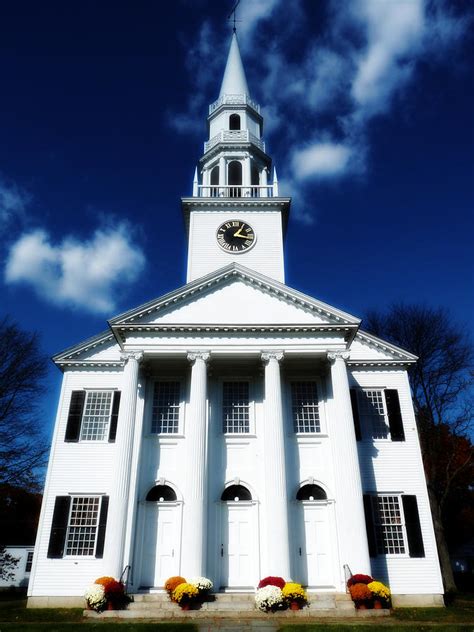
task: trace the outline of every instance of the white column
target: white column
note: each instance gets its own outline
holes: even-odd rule
[[[206,550],[207,532],[206,525],[207,503],[207,364],[210,354],[206,352],[190,352],[187,357],[192,364],[189,411],[186,417],[186,466],[185,524],[183,542],[182,569],[186,576],[203,576],[206,572]]]
[[[267,175],[268,175],[267,169],[265,166],[260,173],[260,184],[266,188],[261,189],[261,197],[268,197],[268,188],[267,190],[268,183],[268,179]]]
[[[219,159],[219,184],[220,188],[219,195],[221,197],[225,196],[225,186],[227,182],[226,177],[226,163],[225,158],[222,154]]]
[[[138,385],[139,364],[143,356],[142,352],[131,351],[122,354],[121,359],[125,362],[123,378],[116,439],[116,454],[114,462],[113,480],[114,484],[111,494],[107,524],[106,543],[107,572],[115,577],[119,578],[123,570],[124,550],[132,460],[133,448],[133,441],[136,413]]]
[[[243,179],[242,184],[248,188],[244,190],[244,196],[251,196],[251,161],[250,156],[245,156],[243,168]]]
[[[333,400],[330,424],[330,437],[334,468],[337,529],[339,544],[341,589],[343,589],[343,565],[348,564],[352,572],[370,574],[370,561],[368,549],[363,501],[361,477],[353,419],[349,385],[345,360],[349,359],[349,352],[340,352],[327,353],[331,364],[331,373]]]
[[[280,370],[280,362],[283,358],[283,352],[264,352],[261,357],[265,364],[264,436],[264,460],[266,496],[265,500],[266,510],[266,531],[267,557],[266,570],[262,575],[275,575],[290,580],[290,563],[287,490],[286,478],[283,411],[282,402]]]

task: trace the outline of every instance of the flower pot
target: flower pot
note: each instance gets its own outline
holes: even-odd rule
[[[186,610],[186,611],[191,609],[191,604],[188,602],[180,604],[182,610]]]
[[[115,606],[113,602],[109,601],[107,603],[107,610],[115,610]]]
[[[357,606],[357,608],[361,610],[365,610],[367,609],[367,605],[364,603],[358,603]]]
[[[296,601],[292,601],[290,604],[290,609],[293,611],[300,610],[300,604]]]
[[[380,599],[375,599],[373,603],[374,610],[375,609],[383,609],[383,605]]]

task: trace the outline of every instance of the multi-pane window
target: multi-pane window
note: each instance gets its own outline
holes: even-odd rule
[[[223,382],[223,433],[250,433],[250,410],[249,387],[249,382],[241,381]]]
[[[153,399],[151,432],[160,434],[179,433],[180,403],[180,381],[163,381],[155,383]]]
[[[110,420],[112,400],[112,391],[88,391],[86,397],[81,428],[81,440],[95,440],[100,441],[106,438]]]
[[[33,551],[29,551],[27,554],[27,557],[25,569],[25,573],[30,573],[32,568],[33,556],[34,552]]]
[[[389,426],[384,395],[384,391],[380,389],[358,390],[358,396],[359,412],[363,426],[374,439],[385,439],[389,438]]]
[[[292,414],[294,429],[296,433],[319,433],[321,429],[317,385],[315,381],[291,382],[292,410]]]
[[[72,500],[67,532],[65,554],[72,556],[94,556],[97,534],[100,501],[100,497],[73,497]]]
[[[372,497],[372,505],[376,538],[377,554],[404,554],[406,551],[403,529],[403,517],[399,495],[380,495]]]

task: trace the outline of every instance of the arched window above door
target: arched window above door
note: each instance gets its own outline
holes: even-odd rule
[[[229,129],[232,130],[240,130],[241,128],[241,120],[239,115],[237,114],[231,114],[229,118]]]
[[[150,489],[146,497],[146,501],[157,502],[165,502],[176,501],[177,497],[175,492],[170,486],[166,485],[157,485]]]
[[[222,494],[221,499],[223,501],[251,501],[252,497],[250,492],[245,486],[241,485],[232,485],[227,487]]]
[[[301,487],[297,492],[296,499],[300,501],[305,501],[326,500],[327,496],[326,492],[319,486],[315,484],[306,484]]]

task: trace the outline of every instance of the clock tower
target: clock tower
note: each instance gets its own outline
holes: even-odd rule
[[[284,264],[283,245],[290,203],[290,198],[280,197],[275,168],[272,183],[270,179],[272,161],[267,153],[263,139],[263,118],[258,104],[251,99],[240,54],[237,38],[234,31],[232,38],[223,79],[218,99],[209,106],[208,124],[209,140],[204,143],[204,152],[195,171],[192,197],[181,198],[188,234],[188,253],[187,282],[203,276],[232,262],[236,262],[284,283]]]

